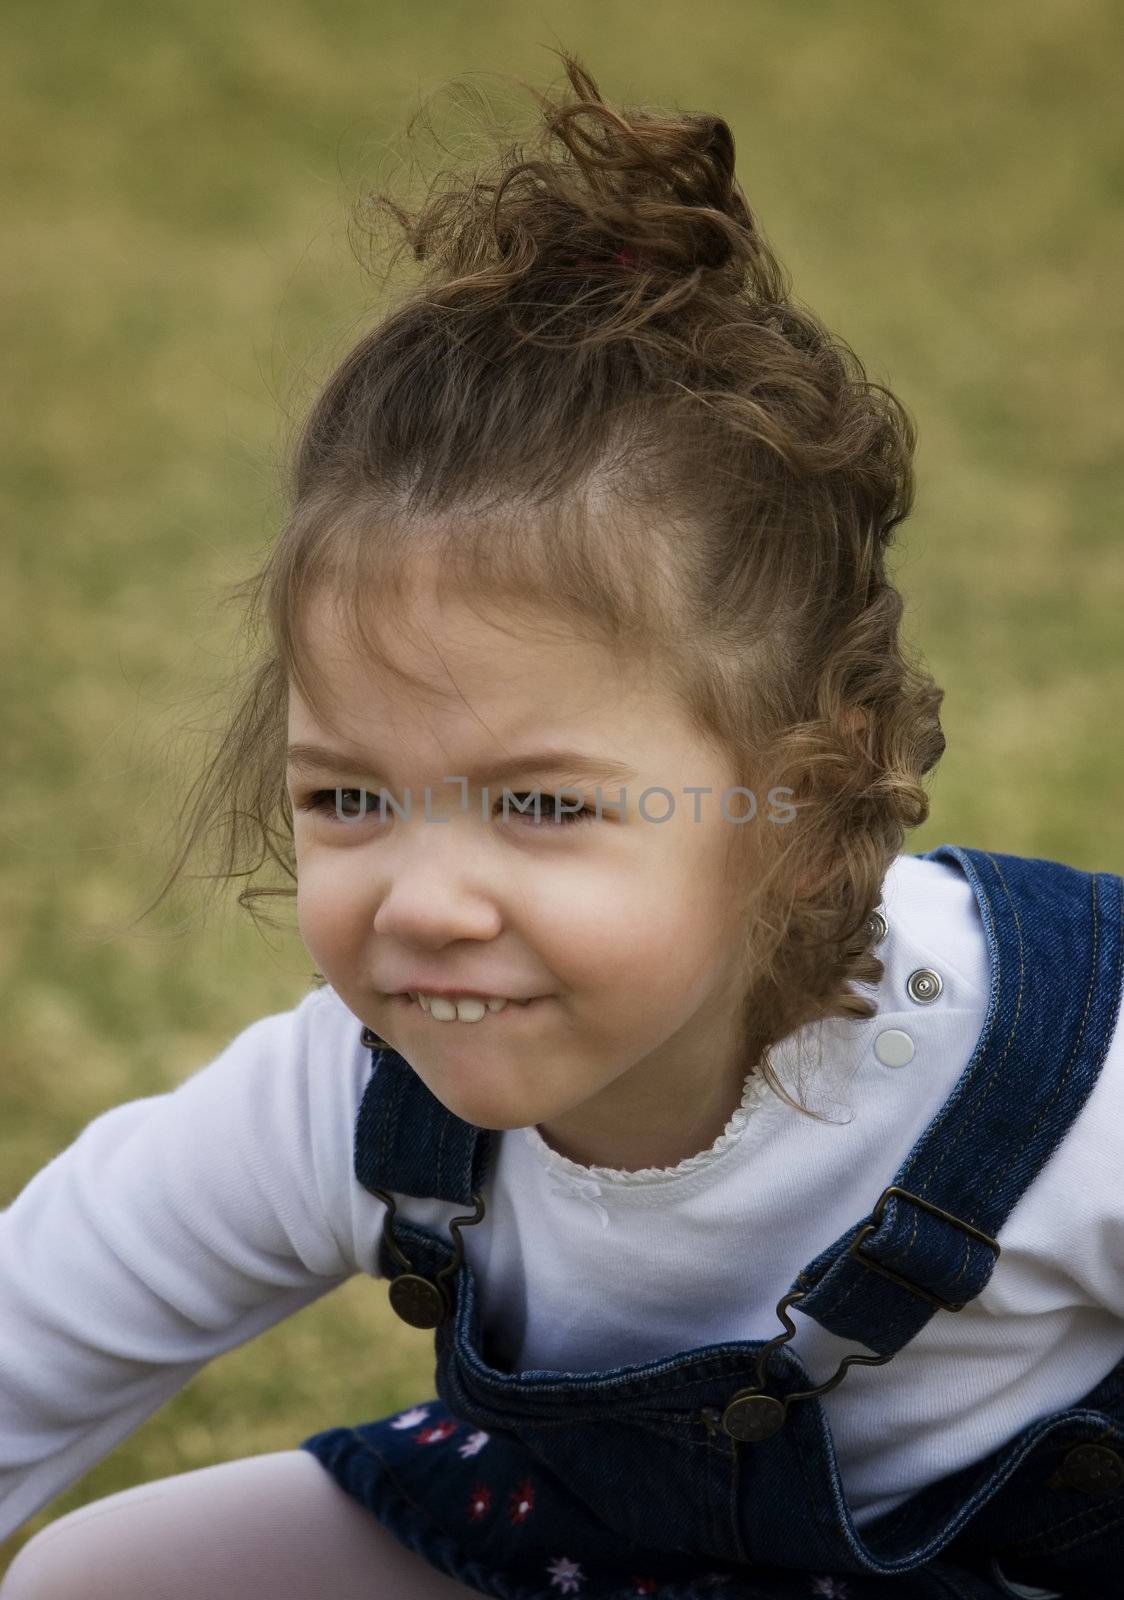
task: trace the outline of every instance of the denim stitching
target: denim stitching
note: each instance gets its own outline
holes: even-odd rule
[[[1044,1552],[1048,1554],[1059,1553],[1073,1548],[1115,1528],[1124,1526],[1124,1512],[1108,1522],[1100,1523],[1083,1538],[1074,1538],[1061,1545],[1046,1544]]]
[[[604,1392],[612,1398],[642,1395],[655,1383],[673,1388],[676,1393],[686,1393],[711,1384],[717,1379],[727,1379],[746,1367],[754,1358],[757,1350],[751,1350],[744,1354],[721,1358],[721,1364],[712,1369],[690,1376],[675,1373],[662,1375],[657,1379],[652,1377],[635,1379]],[[500,1383],[486,1378],[478,1381],[474,1376],[474,1382],[480,1381],[482,1387],[505,1392],[511,1387],[509,1382]],[[553,1394],[544,1398],[570,1404],[570,1397],[568,1391],[555,1385]],[[500,1374],[502,1379],[511,1375]],[[567,1415],[575,1415],[571,1409]]]
[[[375,1127],[373,1145],[374,1145],[376,1169],[381,1172],[384,1168],[387,1158],[388,1146],[386,1120],[384,1115]],[[395,1086],[395,1077],[392,1072],[390,1082],[387,1087],[389,1091],[388,1103],[392,1103]]]
[[[522,1425],[537,1432],[597,1428],[610,1421],[615,1427],[620,1427],[620,1419],[591,1416],[571,1412],[568,1416],[535,1418],[531,1421],[524,1420]],[[649,1425],[646,1419],[630,1415],[623,1421],[657,1438],[672,1443],[684,1451],[700,1452],[706,1448],[706,1441],[687,1436],[684,1431],[684,1419],[678,1418],[674,1433],[669,1429]]]
[[[1082,1015],[1080,1026],[1071,1056],[1050,1104],[1054,1104],[1068,1078],[1074,1058],[1078,1055],[1085,1036],[1090,1006],[1096,983],[1097,959],[1099,950],[1100,914],[1097,892],[1100,876],[1093,875],[1091,884],[1093,948],[1091,959],[1090,982]],[[967,1251],[964,1265],[948,1287],[953,1286],[959,1280],[970,1258],[973,1242],[966,1240]],[[987,1204],[999,1180],[998,1173],[981,1204]],[[1119,977],[1121,965],[1122,946],[1118,943],[1116,971]],[[1026,1148],[1029,1139],[1022,1148]],[[987,1248],[981,1245],[976,1248]]]
[[[436,1176],[438,1188],[444,1191],[445,1185],[444,1154],[446,1135],[452,1121],[447,1114],[440,1117],[439,1132],[439,1142],[436,1157]]]
[[[1019,1154],[1030,1145],[1031,1140],[1056,1104],[1060,1095],[1070,1079],[1071,1070],[1074,1062],[1081,1050],[1089,1023],[1089,1012],[1097,981],[1097,958],[1100,953],[1100,907],[1097,900],[1097,891],[1098,875],[1094,874],[1090,888],[1092,892],[1092,954],[1089,965],[1089,987],[1086,991],[1086,1002],[1081,1014],[1081,1023],[1073,1043],[1073,1048],[1055,1087],[1054,1094],[1042,1109],[1042,1113],[1029,1130]],[[985,1205],[994,1193],[999,1181],[999,1169],[990,1186],[981,1199],[981,1205]],[[1020,955],[1022,955],[1022,938],[1020,940]],[[1118,953],[1117,969],[1121,964]],[[1015,921],[1019,916],[1015,911]],[[1001,868],[998,873],[1002,876]]]
[[[392,1148],[396,1141],[398,1123],[407,1085],[405,1077],[398,1072],[392,1085],[386,1116],[380,1136],[379,1168],[383,1172],[390,1164]]]
[[[1092,997],[1096,986],[1097,962],[1099,947],[1099,907],[1097,895],[1097,878],[1094,874],[1091,885],[1092,893],[1092,930],[1093,946],[1091,955],[1089,983],[1080,1025],[1071,1053],[1055,1086],[1055,1090],[1046,1108],[1037,1114],[1034,1125],[1028,1132],[1016,1153],[1016,1157],[1021,1155],[1027,1148],[1039,1123],[1046,1119],[1068,1083],[1074,1062],[1083,1044]],[[982,1202],[989,1200],[1001,1178],[998,1172]]]
[[[1040,1542],[1026,1541],[1019,1545],[1010,1547],[1012,1553],[1032,1557],[1037,1554],[1053,1554],[1072,1549],[1118,1527],[1124,1525],[1124,1511],[1108,1522],[1099,1522],[1083,1535],[1072,1538],[1059,1544],[1051,1542],[1052,1533],[1057,1530],[1052,1528],[1038,1537]],[[1081,1515],[1088,1516],[1091,1512],[1095,1513],[1098,1508],[1090,1505]],[[1066,1521],[1071,1522],[1077,1518],[1071,1518]]]
[[[740,1513],[740,1490],[742,1474],[742,1459],[732,1438],[731,1443],[734,1447],[729,1456],[728,1491],[726,1510],[729,1530],[737,1558],[741,1562],[749,1564],[749,1557],[742,1531]],[[716,1517],[715,1524],[716,1530],[720,1533]]]
[[[722,1543],[725,1530],[723,1526],[724,1513],[736,1550],[741,1552],[743,1548],[736,1517],[740,1466],[734,1441],[729,1435],[725,1436],[726,1449],[715,1445],[709,1435],[704,1443],[707,1457],[706,1468],[706,1480],[710,1491],[703,1498],[710,1546],[716,1550]],[[718,1460],[709,1459],[717,1454]]]

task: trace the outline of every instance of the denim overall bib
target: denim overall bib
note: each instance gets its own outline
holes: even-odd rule
[[[395,1311],[413,1326],[435,1328],[437,1397],[381,1421],[317,1433],[302,1444],[405,1545],[464,1584],[502,1600],[576,1595],[588,1600],[813,1597],[994,1600],[1032,1584],[1074,1600],[1124,1597],[1124,1360],[1071,1409],[1039,1417],[989,1456],[929,1485],[858,1531],[848,1508],[820,1395],[846,1379],[850,1365],[887,1363],[935,1315],[954,1315],[986,1286],[1001,1251],[995,1236],[1081,1111],[1102,1066],[1121,1005],[1123,880],[1115,874],[943,844],[921,858],[958,863],[975,892],[986,934],[991,980],[986,1021],[962,1078],[870,1210],[796,1275],[776,1309],[781,1329],[773,1339],[706,1345],[645,1363],[592,1371],[504,1371],[489,1363],[473,1272],[463,1256],[462,1228],[480,1222],[494,1136],[450,1114],[392,1047],[364,1028],[375,1066],[356,1121],[355,1176],[388,1204],[379,1258]],[[792,1350],[793,1307],[857,1347],[818,1389]],[[394,1194],[437,1198],[465,1206],[443,1238],[396,1215]]]

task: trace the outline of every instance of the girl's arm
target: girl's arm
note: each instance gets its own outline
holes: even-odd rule
[[[0,1538],[7,1536],[141,1424],[213,1357],[246,1341],[345,1281],[359,1265],[373,1276],[382,1205],[353,1182],[350,1167],[354,1115],[371,1060],[358,1044],[359,1026],[330,991],[315,990],[291,1012],[266,1017],[246,1028],[214,1060],[171,1092],[118,1106],[93,1120],[73,1143],[38,1173],[0,1216]]]

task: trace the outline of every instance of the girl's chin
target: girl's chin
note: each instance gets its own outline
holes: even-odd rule
[[[539,1104],[516,1105],[499,1093],[489,1094],[485,1086],[453,1082],[440,1072],[425,1074],[419,1073],[426,1085],[445,1108],[462,1121],[482,1130],[496,1132],[512,1131],[535,1123],[545,1112]]]

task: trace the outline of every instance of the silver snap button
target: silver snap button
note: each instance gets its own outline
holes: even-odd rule
[[[868,939],[875,944],[879,943],[885,938],[887,931],[887,924],[883,915],[876,910],[870,917],[865,925]]]
[[[873,1046],[876,1057],[882,1064],[892,1067],[904,1066],[912,1060],[915,1052],[914,1042],[909,1034],[902,1030],[892,1029],[881,1032],[876,1038]]]
[[[922,968],[910,973],[906,983],[906,991],[910,998],[917,1003],[929,1003],[937,999],[943,988],[943,983],[938,973],[931,969]]]

